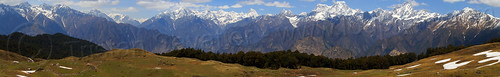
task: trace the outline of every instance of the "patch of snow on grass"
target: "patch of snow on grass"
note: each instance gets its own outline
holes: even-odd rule
[[[59,66],[60,68],[67,69],[71,69],[73,68],[63,66]]]
[[[473,61],[475,60],[473,60],[469,61],[460,63],[457,64],[457,62],[461,61],[459,60],[451,62],[450,62],[443,65],[444,69],[447,69],[445,70],[450,69],[455,69],[459,67],[467,64]]]
[[[35,73],[36,71],[37,70],[33,70],[31,71],[20,71],[27,74]]]
[[[26,77],[28,76],[21,75],[17,75],[15,76],[22,77]]]
[[[396,71],[401,71],[403,69],[395,69],[397,70],[393,70]]]
[[[13,63],[19,63],[19,61],[13,61]]]
[[[441,63],[447,62],[451,60],[451,58],[446,59],[440,60],[435,62],[436,64]]]
[[[492,51],[493,50],[486,50],[488,51],[484,51],[479,53],[473,54],[473,56],[485,55],[486,54]]]
[[[420,66],[422,64],[418,64],[416,65],[414,65],[406,68],[414,68]]]
[[[311,77],[316,77],[318,75],[307,75]]]
[[[487,55],[485,56],[490,58],[478,61],[478,63],[482,63],[490,61],[497,60],[497,62],[492,63],[478,67],[476,69],[488,66],[494,65],[500,63],[500,52],[490,52],[493,50],[490,50],[486,51],[474,54],[474,56],[483,55]]]
[[[161,69],[161,67],[154,67],[154,69]]]
[[[32,62],[34,62],[34,60],[30,58],[27,58]]]
[[[409,73],[407,74],[401,74],[396,76],[407,76],[411,74]]]

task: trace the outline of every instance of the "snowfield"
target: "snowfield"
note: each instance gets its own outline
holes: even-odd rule
[[[412,74],[409,73],[407,74],[401,74],[396,76],[407,76]]]
[[[36,71],[37,70],[33,70],[31,71],[20,71],[27,74],[35,73]]]
[[[422,64],[418,64],[413,66],[407,67],[409,69],[410,68],[414,68],[420,66]]]
[[[437,64],[447,62],[451,60],[451,58],[447,58],[449,59],[445,59],[437,61],[434,63]]]
[[[401,71],[403,69],[395,69],[397,70],[393,70],[396,71]]]
[[[67,69],[71,69],[73,68],[63,66],[59,66],[60,68]]]
[[[28,76],[21,75],[17,75],[15,76],[22,77],[26,77]]]
[[[473,61],[475,60],[473,60],[469,61],[460,63],[457,64],[457,62],[461,61],[459,60],[455,60],[457,61],[450,62],[443,65],[444,69],[447,70],[451,69],[455,69],[459,67],[467,64]]]
[[[498,61],[493,63],[492,63],[478,67],[476,69],[488,66],[494,65],[500,63],[500,52],[490,52],[494,50],[488,50],[486,51],[474,54],[473,56],[486,55],[486,57],[489,57],[486,59],[478,61],[478,63],[482,63],[491,61],[496,60]]]

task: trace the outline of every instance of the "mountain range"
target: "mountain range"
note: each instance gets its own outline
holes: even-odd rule
[[[282,10],[280,14],[268,15],[260,15],[252,8],[246,13],[228,12],[223,10],[213,11],[203,11],[183,8],[168,10],[153,17],[143,22],[139,22],[121,14],[106,14],[95,10],[85,13],[75,10],[63,5],[57,5],[53,6],[45,4],[34,6],[27,3],[22,3],[16,6],[0,5],[0,22],[5,24],[0,24],[0,34],[8,34],[14,32],[22,32],[31,35],[61,33],[74,37],[91,41],[107,49],[122,48],[140,48],[154,52],[167,52],[174,49],[189,47],[218,52],[257,51],[297,50],[303,52],[335,58],[348,58],[372,55],[385,55],[390,53],[423,52],[426,48],[450,45],[481,44],[490,39],[500,37],[500,19],[493,16],[467,7],[463,9],[443,15],[413,8],[413,4],[406,2],[395,6],[392,10],[378,9],[367,11],[350,8],[344,1],[336,1],[333,5],[319,4],[310,13],[301,13],[297,15],[288,10]]]

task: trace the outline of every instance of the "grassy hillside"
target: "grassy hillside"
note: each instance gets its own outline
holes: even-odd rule
[[[29,61],[29,59],[28,58],[21,55],[19,55],[15,53],[7,51],[1,50],[0,51],[0,60],[9,61]]]
[[[485,44],[473,46],[446,54],[429,57],[415,62],[404,65],[391,67],[390,71],[391,70],[395,71],[395,73],[406,74],[410,73],[409,77],[410,76],[443,76],[447,77],[454,76],[475,76],[479,75],[484,76],[500,76],[500,64],[494,64],[490,66],[480,67],[486,65],[496,62],[498,62],[500,58],[495,58],[496,56],[492,56],[488,57],[485,55],[473,55],[482,52],[491,50],[492,54],[496,53],[500,53],[500,43],[489,43]],[[458,67],[455,69],[444,69],[443,65],[448,64],[454,64],[449,62],[453,62],[458,61],[456,64],[464,63],[465,65]],[[491,58],[493,60],[480,63],[480,61]],[[408,69],[407,67],[413,66],[418,65],[417,67]],[[446,59],[450,59],[447,62]],[[441,60],[441,63],[437,62]],[[470,62],[466,64],[464,62]],[[398,71],[399,68],[402,71]]]
[[[203,61],[196,59],[159,56],[144,50],[138,49],[116,49],[108,51],[108,52],[95,54],[80,58],[76,57],[69,57],[57,60],[45,60],[36,62],[20,61],[20,63],[13,63],[12,61],[0,60],[0,76],[13,76],[20,75],[34,77],[45,77],[49,76],[62,77],[72,76],[81,77],[97,76],[98,77],[136,77],[140,76],[159,77],[169,76],[180,77],[239,77],[244,76],[257,77],[261,76],[266,77],[285,77],[308,76],[331,77],[348,77],[352,76],[359,77],[370,77],[413,76],[421,77],[422,76],[500,76],[500,65],[496,64],[480,68],[477,67],[496,62],[498,60],[494,60],[483,63],[479,63],[477,62],[491,57],[486,57],[485,55],[473,56],[473,54],[489,50],[493,50],[490,52],[500,52],[500,43],[490,43],[469,47],[461,50],[446,54],[425,58],[415,62],[404,65],[397,66],[393,66],[389,69],[359,70],[340,70],[328,68],[317,68],[303,67],[299,69],[291,69],[281,68],[276,70],[268,69],[262,69],[255,67],[251,67],[234,64],[223,63],[211,60]],[[457,60],[462,60],[457,63],[459,63],[470,61],[472,62],[454,69],[444,69],[443,65]],[[450,58],[452,60],[442,63],[435,63],[436,61]],[[22,71],[30,70],[29,67],[32,70],[36,70],[36,72],[29,74],[23,73]],[[70,69],[61,68],[61,66],[72,68]]]

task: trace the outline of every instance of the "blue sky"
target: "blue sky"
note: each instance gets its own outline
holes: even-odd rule
[[[91,9],[98,9],[106,13],[118,13],[128,15],[133,18],[139,19],[142,18],[149,18],[168,10],[184,7],[201,10],[220,10],[240,12],[246,12],[253,7],[260,14],[278,14],[282,9],[292,10],[293,13],[298,14],[302,12],[311,12],[317,4],[323,4],[332,5],[334,0],[0,0],[0,3],[14,5],[18,3],[26,1],[33,5],[38,5],[43,3],[52,4],[62,4],[67,5],[75,9],[83,11],[87,11]],[[413,7],[416,9],[425,9],[431,12],[436,12],[442,14],[450,13],[456,10],[460,10],[466,7],[470,7],[482,12],[485,12],[493,15],[496,17],[500,17],[500,0],[414,0],[420,5]],[[355,9],[360,9],[364,11],[370,11],[379,8],[392,10],[391,6],[405,2],[406,0],[345,0],[348,6]]]

